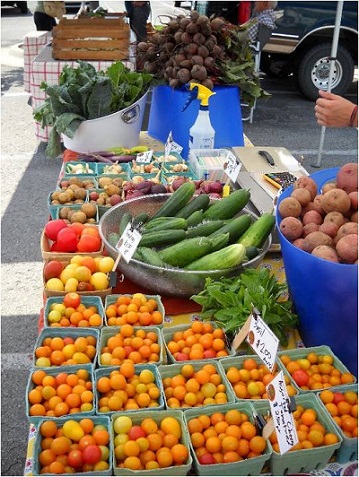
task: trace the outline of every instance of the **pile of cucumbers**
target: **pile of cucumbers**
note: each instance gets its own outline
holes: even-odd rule
[[[275,224],[275,217],[269,213],[264,213],[254,221],[253,215],[247,214],[238,215],[250,200],[250,191],[242,189],[236,190],[220,200],[211,202],[208,194],[202,194],[194,197],[195,187],[194,182],[186,182],[175,191],[151,218],[146,212],[133,217],[128,212],[122,216],[119,227],[119,234],[110,234],[109,240],[114,246],[130,221],[141,230],[142,238],[132,258],[159,267],[171,267],[194,271],[220,270],[235,267],[259,254],[262,246],[270,234]]]

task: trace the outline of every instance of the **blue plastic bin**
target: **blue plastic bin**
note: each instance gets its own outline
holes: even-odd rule
[[[282,234],[279,229],[281,219],[277,206],[276,218],[287,282],[290,294],[300,321],[300,333],[306,346],[313,346],[328,345],[336,356],[343,362],[352,373],[358,376],[358,264],[338,264],[314,256],[292,245]],[[333,168],[313,173],[310,177],[314,179],[317,184],[319,193],[323,184],[335,178],[339,168]],[[279,197],[278,204],[292,193],[293,188],[289,187]]]
[[[183,147],[182,157],[188,159],[189,131],[196,119],[199,111],[200,101],[194,100],[183,113],[182,109],[187,100],[189,92],[186,88],[178,90],[165,85],[154,87],[152,94],[148,130],[149,135],[165,143],[171,130],[172,132],[173,140]],[[243,146],[244,144],[240,98],[240,92],[237,86],[214,86],[215,95],[211,96],[209,103],[209,110],[211,123],[215,131],[215,148],[238,146]]]

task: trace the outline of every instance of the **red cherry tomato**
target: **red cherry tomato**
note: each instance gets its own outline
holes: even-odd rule
[[[84,463],[82,452],[79,450],[73,450],[69,452],[68,457],[68,464],[72,467],[77,468],[82,467],[82,466]]]
[[[76,309],[81,303],[81,297],[78,293],[74,292],[68,292],[70,293],[66,293],[63,300],[63,304],[64,304],[66,308],[71,307]]]
[[[80,239],[77,245],[77,250],[80,252],[88,253],[95,252],[99,251],[101,247],[101,238],[97,236],[86,234],[82,235],[81,235]]]
[[[303,386],[307,386],[308,384],[309,379],[309,375],[306,370],[300,369],[293,372],[292,377],[293,379],[299,387]]]
[[[83,461],[88,464],[95,464],[101,460],[102,454],[101,448],[97,445],[96,444],[93,444],[89,445],[84,449],[82,453]]]

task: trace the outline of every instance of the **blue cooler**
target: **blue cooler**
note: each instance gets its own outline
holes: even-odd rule
[[[165,143],[171,130],[172,132],[173,140],[183,147],[182,156],[187,159],[189,151],[189,131],[196,119],[199,111],[200,101],[194,100],[182,113],[182,109],[186,102],[190,92],[185,88],[177,90],[165,85],[153,87],[149,118],[148,134],[154,138]],[[214,147],[218,148],[238,146],[243,146],[244,144],[240,98],[240,92],[237,86],[215,86],[213,91],[217,93],[209,98],[209,110],[211,123],[215,131],[215,140]]]
[[[276,218],[287,282],[290,294],[300,321],[299,330],[305,345],[309,347],[324,345],[329,345],[333,352],[346,366],[354,374],[358,376],[358,264],[338,264],[314,256],[292,245],[282,234],[278,228],[281,220],[277,207]],[[314,173],[310,177],[314,179],[317,184],[319,191],[324,183],[334,180],[339,168],[333,168]],[[294,187],[290,187],[279,196],[278,205],[285,197],[289,197]]]

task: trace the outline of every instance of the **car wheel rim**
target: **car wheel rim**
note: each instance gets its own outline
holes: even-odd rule
[[[330,69],[331,60],[327,57],[324,57],[317,60],[311,72],[311,79],[314,86],[319,89],[324,90],[328,90]],[[335,61],[331,83],[331,87],[332,89],[339,85],[341,81],[343,72],[341,65],[338,61]]]

